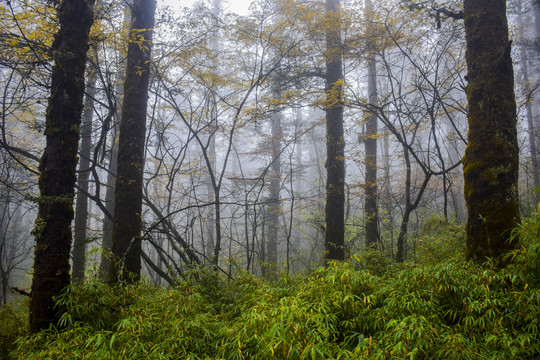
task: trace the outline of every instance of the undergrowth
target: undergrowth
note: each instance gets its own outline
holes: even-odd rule
[[[27,314],[28,302],[24,301],[20,301],[12,304],[3,304],[0,309],[0,360],[9,360],[9,353],[15,349],[15,342],[18,337],[25,335],[27,328],[28,319]]]
[[[173,288],[157,288],[147,284],[119,289],[94,283],[72,288],[58,300],[68,308],[62,319],[65,329],[61,331],[50,330],[20,339],[12,359],[402,359],[528,359],[540,354],[540,250],[534,222],[528,221],[516,233],[522,244],[510,256],[511,264],[501,270],[490,263],[480,264],[466,263],[460,251],[450,244],[443,245],[447,256],[433,261],[431,247],[424,256],[419,251],[416,261],[398,267],[371,254],[360,254],[350,263],[333,263],[303,278],[283,278],[271,283],[244,273],[234,281],[222,279],[213,271],[201,270],[196,280],[188,280]],[[448,238],[449,242],[464,241],[453,232]]]

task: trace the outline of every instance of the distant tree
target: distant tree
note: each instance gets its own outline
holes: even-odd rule
[[[125,54],[128,45],[127,36],[129,32],[130,12],[131,0],[122,2],[122,8],[123,17],[121,42],[117,48],[117,52],[120,60],[118,64],[116,80],[114,86],[114,94],[110,94],[109,102],[114,106],[114,125],[111,130],[111,142],[109,156],[109,165],[107,171],[107,177],[105,197],[104,201],[107,212],[103,217],[103,232],[101,256],[99,270],[99,276],[101,280],[107,281],[109,277],[111,255],[113,222],[115,189],[116,184],[118,149],[118,137],[121,120],[121,109],[117,104],[121,103],[123,96],[123,90],[125,78],[126,63]]]
[[[519,150],[516,125],[517,124],[513,69],[511,55],[511,42],[508,38],[508,26],[506,18],[506,0],[464,0],[464,13],[466,36],[468,77],[467,94],[469,106],[468,113],[469,132],[468,143],[463,161],[465,188],[465,195],[468,211],[466,250],[466,258],[481,260],[487,257],[497,258],[515,246],[515,242],[510,241],[510,231],[520,223],[517,186],[518,178],[518,161]]]
[[[268,206],[266,214],[267,221],[266,242],[266,268],[263,268],[265,275],[269,278],[275,277],[278,266],[278,249],[279,227],[279,221],[282,210],[280,195],[282,171],[282,161],[281,157],[283,136],[282,131],[282,110],[279,104],[270,118],[271,126],[271,163],[269,171],[269,193]],[[273,83],[271,85],[272,96],[274,100],[280,101],[282,90],[281,78],[284,74],[279,69],[274,75]]]
[[[538,144],[538,119],[540,108],[534,79],[536,76],[536,67],[534,61],[536,57],[536,52],[531,51],[530,43],[527,37],[527,28],[529,24],[526,17],[527,13],[526,4],[521,3],[515,4],[515,10],[518,14],[517,21],[519,28],[519,38],[518,38],[521,74],[522,80],[520,83],[525,106],[525,115],[527,122],[527,132],[529,144],[530,165],[528,173],[532,174],[532,185],[535,189],[540,186],[540,182]],[[535,208],[540,199],[540,192],[531,193],[530,200],[534,201]],[[538,12],[535,9],[534,13]]]
[[[89,32],[93,22],[93,0],[64,0],[59,5],[57,11],[60,26],[52,47],[54,62],[52,73],[51,89],[46,118],[45,134],[47,143],[39,166],[40,176],[39,180],[40,196],[38,200],[39,209],[35,227],[33,231],[36,241],[30,312],[30,331],[35,332],[55,324],[58,318],[58,309],[55,309],[54,300],[70,282],[70,267],[69,262],[72,237],[71,224],[74,215],[73,208],[74,189],[80,126],[85,83],[84,76],[88,47]]]
[[[23,263],[29,258],[31,253],[29,232],[24,228],[21,196],[11,189],[11,184],[5,186],[3,182],[0,186],[0,307],[8,302],[8,288],[13,285],[13,279],[15,271],[21,270]],[[3,175],[14,176],[18,169],[14,165],[7,175],[5,172],[6,168],[2,169]],[[4,154],[2,155],[4,162],[13,165],[13,161]],[[7,177],[3,180],[13,180]]]
[[[365,119],[365,132],[363,141],[365,146],[365,165],[366,169],[364,214],[365,218],[365,242],[366,246],[374,248],[379,241],[378,210],[377,162],[377,151],[378,121],[376,112],[368,113]],[[368,50],[369,56],[367,61],[368,71],[368,101],[370,105],[377,106],[378,99],[377,86],[377,68],[375,60],[375,39],[371,39],[368,44]],[[373,16],[373,6],[371,0],[365,0],[365,8],[366,16]]]
[[[326,221],[325,238],[325,260],[345,260],[344,242],[345,226],[344,222],[345,188],[345,144],[343,124],[343,72],[340,15],[340,0],[326,0],[326,96],[327,158],[326,162],[327,176],[325,217]]]
[[[465,101],[461,89],[461,69],[465,68],[460,52],[461,42],[457,35],[460,28],[458,23],[447,23],[434,35],[433,24],[426,23],[425,17],[418,12],[411,12],[406,8],[400,9],[379,7],[368,19],[367,48],[368,60],[373,57],[373,50],[378,70],[378,104],[368,98],[372,94],[369,88],[367,100],[362,96],[357,97],[358,103],[351,102],[352,107],[359,105],[366,115],[375,113],[385,129],[384,146],[384,163],[385,174],[382,187],[383,193],[382,202],[386,207],[384,224],[391,224],[401,216],[401,222],[398,233],[391,227],[389,243],[381,244],[387,249],[397,245],[397,253],[392,253],[397,261],[404,261],[411,246],[407,240],[409,228],[415,225],[412,219],[421,217],[420,209],[428,204],[431,212],[442,206],[445,217],[447,213],[447,195],[451,188],[450,173],[460,165],[459,147],[464,138],[461,134],[462,125],[460,119],[465,119],[465,109],[460,105]],[[401,153],[395,159],[390,177],[390,145],[396,154]],[[373,136],[373,132],[367,132],[368,119],[365,118],[366,130],[363,136],[366,140]],[[449,144],[446,138],[451,134],[457,145]],[[366,218],[366,241],[369,234],[367,226],[370,218]],[[399,234],[395,244],[393,234]],[[390,185],[397,190],[391,193]],[[372,79],[368,69],[368,81]],[[366,165],[366,179],[369,169]],[[370,212],[366,208],[365,217]],[[452,156],[451,151],[459,153]],[[388,142],[393,137],[392,145]]]
[[[128,48],[126,74],[124,86],[124,95],[118,147],[118,163],[113,224],[112,257],[109,280],[113,283],[120,281],[135,282],[140,278],[141,264],[142,193],[144,161],[144,151],[146,128],[146,121],[152,40],[156,2],[152,0],[134,0],[131,12],[132,16],[130,32],[130,40]]]
[[[89,186],[90,164],[92,141],[93,106],[94,98],[96,91],[95,87],[97,78],[95,70],[89,71],[87,88],[87,92],[84,104],[84,114],[82,122],[81,131],[80,157],[79,164],[79,175],[77,181],[78,189],[76,199],[74,230],[73,255],[73,268],[72,275],[74,283],[80,283],[84,281],[84,276],[86,257],[87,229],[88,215],[88,199],[87,194]]]

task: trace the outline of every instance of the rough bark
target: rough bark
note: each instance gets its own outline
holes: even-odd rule
[[[119,281],[130,282],[139,281],[141,268],[141,241],[140,236],[142,225],[142,196],[144,157],[144,148],[146,129],[146,117],[150,71],[152,31],[154,24],[155,0],[135,0],[133,4],[129,46],[128,51],[121,124],[119,137],[118,164],[115,195],[115,206],[113,222],[112,257],[110,273],[110,280],[113,284]]]
[[[63,289],[70,284],[70,268],[69,261],[72,237],[71,224],[74,216],[73,205],[76,166],[85,81],[84,76],[88,47],[89,32],[93,21],[93,0],[63,0],[58,7],[59,29],[53,44],[53,53],[54,63],[51,82],[51,93],[46,114],[46,146],[39,167],[40,174],[39,181],[40,192],[38,214],[33,232],[36,240],[31,300],[30,305],[30,331],[35,332],[55,324],[58,319],[59,309],[55,309],[54,298],[62,293]]]
[[[466,58],[468,69],[467,99],[469,104],[468,115],[469,130],[468,143],[463,161],[465,188],[465,195],[468,211],[466,250],[466,258],[482,260],[488,257],[497,258],[514,247],[515,243],[510,241],[510,231],[519,224],[518,195],[517,189],[518,173],[518,148],[516,124],[517,123],[513,70],[511,56],[511,43],[508,38],[508,31],[505,0],[464,0],[464,13],[466,36]]]
[[[86,195],[89,187],[90,163],[92,140],[93,106],[95,92],[96,76],[95,71],[91,71],[88,77],[88,83],[84,107],[84,115],[81,128],[80,161],[79,159],[79,174],[77,182],[79,190],[76,197],[75,219],[74,226],[73,263],[72,277],[74,283],[82,283],[84,279],[84,275],[86,258],[85,255],[86,249],[88,209],[88,199]]]
[[[343,124],[343,83],[341,37],[341,29],[339,16],[340,0],[326,0],[326,7],[327,22],[326,39],[326,124],[327,158],[326,165],[327,173],[325,217],[326,221],[325,236],[325,260],[345,260],[344,238],[345,170],[345,163],[344,150],[345,146]]]

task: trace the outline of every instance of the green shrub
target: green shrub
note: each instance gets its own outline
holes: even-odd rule
[[[451,223],[439,217],[435,216],[428,219],[423,225],[421,231],[422,236],[416,239],[414,249],[415,261],[425,264],[434,264],[452,257],[459,257],[464,256],[465,242],[465,230],[463,225]]]
[[[451,246],[442,249],[447,254],[436,261],[410,262],[399,268],[368,252],[351,263],[332,263],[303,278],[282,278],[274,282],[268,282],[248,274],[242,274],[235,280],[222,279],[216,272],[206,269],[195,270],[193,276],[172,288],[156,288],[146,284],[123,288],[112,288],[97,284],[89,284],[71,289],[59,300],[67,310],[62,319],[67,327],[61,332],[47,331],[20,339],[14,359],[307,359],[527,359],[540,354],[540,285],[538,278],[539,249],[535,220],[525,222],[514,234],[520,238],[520,246],[509,255],[510,264],[502,270],[489,262],[484,264],[466,263],[461,256],[449,256]],[[451,228],[437,233],[451,242],[462,236],[462,232]]]
[[[27,330],[28,319],[27,314],[27,302],[21,301],[16,303],[3,305],[0,309],[0,323],[2,324],[0,327],[0,360],[5,360],[9,359],[9,355],[16,347],[15,341],[16,343],[17,338],[25,334]]]

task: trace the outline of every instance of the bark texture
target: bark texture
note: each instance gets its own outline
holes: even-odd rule
[[[110,272],[110,280],[113,284],[119,281],[128,282],[135,282],[139,280],[141,268],[141,241],[140,236],[142,225],[142,194],[144,159],[144,148],[146,129],[146,121],[152,38],[152,32],[154,24],[155,0],[134,0],[133,5],[124,89],[124,97],[119,138],[118,159],[113,226],[112,257]]]
[[[58,7],[59,29],[53,44],[54,65],[52,70],[51,91],[46,116],[46,146],[39,165],[39,185],[40,193],[38,214],[33,232],[36,240],[31,300],[30,305],[30,331],[35,332],[56,324],[59,313],[54,304],[54,298],[62,293],[63,289],[70,284],[70,268],[69,261],[72,238],[71,225],[74,215],[73,206],[76,165],[85,82],[84,77],[88,47],[89,32],[93,21],[93,0],[63,0]]]
[[[326,7],[326,123],[327,159],[326,163],[327,175],[325,217],[326,221],[325,236],[325,260],[344,260],[345,256],[344,241],[345,167],[345,161],[344,150],[345,146],[343,124],[343,85],[342,62],[341,31],[339,11],[340,5],[339,0],[326,0]]]
[[[465,195],[468,211],[466,258],[482,260],[487,257],[498,258],[514,246],[509,240],[511,230],[517,226],[519,222],[517,183],[518,179],[518,148],[516,124],[517,120],[512,62],[510,53],[511,43],[508,38],[508,31],[505,0],[464,0],[464,12],[467,48],[466,56],[468,71],[467,95],[469,104],[468,117],[469,128],[468,143],[463,161],[465,188]]]
[[[88,199],[87,194],[89,186],[90,162],[92,139],[93,107],[95,92],[95,88],[97,77],[95,71],[91,71],[88,77],[87,93],[84,104],[84,115],[81,130],[80,158],[79,165],[79,174],[77,182],[79,191],[77,190],[74,229],[73,260],[73,266],[72,277],[74,283],[82,283],[84,279],[85,264],[86,260],[85,254],[86,250],[88,213]]]

